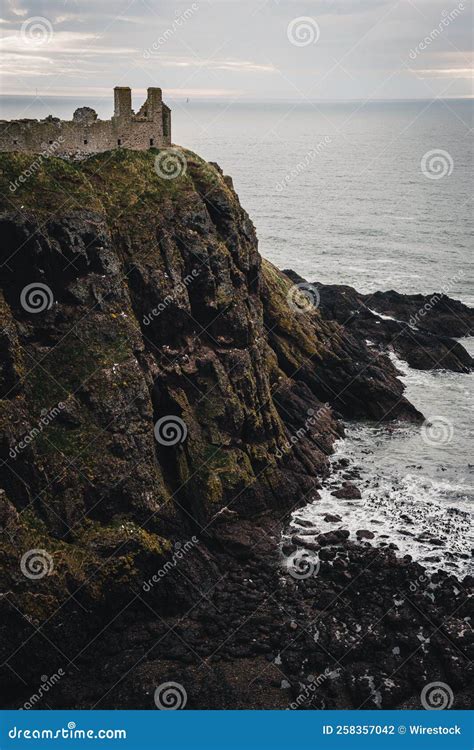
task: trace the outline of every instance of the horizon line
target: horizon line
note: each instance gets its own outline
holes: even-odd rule
[[[163,98],[169,101],[192,101],[196,103],[269,104],[289,103],[294,104],[308,104],[319,103],[323,104],[344,103],[390,103],[440,101],[467,101],[474,100],[474,94],[453,96],[372,98],[326,98],[318,99],[278,98],[244,97],[240,96],[235,98],[231,96],[197,96],[193,97],[186,94],[181,96],[169,95],[163,89]],[[9,93],[0,92],[0,99],[16,98],[47,99],[73,99],[84,98],[96,100],[104,100],[107,95],[93,94],[42,94]],[[145,89],[132,89],[132,96],[136,91],[136,96],[143,96]],[[113,87],[110,91],[111,99],[113,94]]]

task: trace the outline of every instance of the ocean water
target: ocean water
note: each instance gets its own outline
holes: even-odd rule
[[[306,278],[327,283],[348,283],[363,292],[394,288],[402,292],[430,292],[439,288],[440,282],[448,284],[451,295],[474,305],[474,267],[472,253],[473,205],[472,200],[472,135],[474,104],[468,100],[432,102],[350,103],[306,105],[273,104],[264,108],[256,105],[181,105],[173,111],[173,139],[220,165],[232,177],[242,202],[256,225],[262,254],[281,268],[289,266]],[[438,162],[427,159],[427,167],[446,169],[446,175],[435,180],[424,175],[420,164],[426,153],[443,152]]]
[[[256,225],[261,253],[281,268],[291,268],[313,282],[349,284],[364,292],[392,289],[407,293],[432,293],[444,287],[448,294],[474,307],[472,148],[473,104],[470,100],[304,104],[277,103],[265,105],[236,103],[169,102],[173,110],[173,141],[220,165],[232,177],[241,201]],[[444,372],[419,372],[398,361],[407,388],[406,395],[434,425],[423,430],[411,425],[348,424],[346,439],[338,444],[336,458],[347,456],[360,468],[361,501],[336,501],[326,487],[320,501],[306,507],[304,514],[325,531],[324,513],[339,513],[344,528],[371,530],[376,544],[390,541],[428,566],[444,568],[463,575],[471,568],[471,515],[474,504],[474,376]],[[76,106],[92,105],[102,117],[110,117],[110,99],[84,102],[73,98],[40,100],[22,97],[0,97],[1,118],[43,117],[51,113],[68,120]],[[463,342],[474,355],[474,338]]]

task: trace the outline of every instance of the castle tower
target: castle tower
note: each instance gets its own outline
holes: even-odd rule
[[[151,122],[158,122],[161,120],[162,112],[162,92],[161,88],[147,88],[147,97],[137,114],[137,117],[145,119]]]
[[[162,108],[162,92],[161,88],[154,87],[147,89],[147,98],[146,105],[148,109],[148,117],[152,120],[161,118]]]
[[[132,98],[131,89],[128,87],[114,87],[114,117],[121,120],[131,120],[132,116]]]

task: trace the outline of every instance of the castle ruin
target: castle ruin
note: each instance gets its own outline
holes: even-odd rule
[[[40,153],[47,151],[58,156],[79,158],[108,150],[122,147],[137,150],[144,150],[154,147],[170,146],[171,142],[171,111],[162,100],[162,92],[160,88],[148,88],[146,101],[135,115],[132,109],[131,89],[127,87],[114,87],[114,116],[109,120],[100,120],[94,110],[89,107],[83,107],[76,110],[71,121],[64,121],[50,115],[43,120],[25,119],[10,121],[0,121],[0,151],[18,151],[30,153]]]

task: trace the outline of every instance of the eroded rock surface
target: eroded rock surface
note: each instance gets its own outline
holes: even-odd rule
[[[36,707],[154,708],[153,690],[168,679],[183,682],[192,708],[285,707],[296,689],[310,643],[312,670],[323,665],[310,626],[316,613],[325,611],[327,637],[340,658],[358,618],[368,626],[380,616],[396,587],[406,585],[413,572],[387,552],[374,551],[374,565],[385,585],[384,599],[368,574],[350,594],[344,593],[359,569],[372,560],[370,549],[350,544],[341,533],[325,545],[328,567],[305,591],[282,573],[280,543],[282,526],[293,509],[315,497],[335,440],[344,433],[341,417],[421,420],[421,416],[403,395],[403,387],[387,355],[369,348],[357,332],[319,311],[295,312],[288,303],[292,280],[259,257],[253,224],[240,205],[229,178],[190,152],[183,152],[188,170],[172,181],[158,177],[154,169],[154,153],[115,151],[73,165],[51,157],[23,181],[31,160],[23,154],[2,154],[0,329],[0,401],[1,641],[3,705],[21,707],[37,689],[42,677],[64,669],[65,675]],[[327,693],[327,706],[353,706],[362,697],[367,665],[381,662],[381,652],[367,649],[350,672]],[[425,660],[414,676],[406,672],[384,701],[391,708],[416,695]],[[346,550],[337,566],[329,565],[334,543]],[[446,668],[437,648],[424,651],[439,669]],[[288,640],[304,630],[304,652]],[[164,420],[173,430],[155,433]],[[280,684],[289,677],[291,693]],[[39,298],[28,296],[32,284]]]
[[[446,369],[457,372],[468,373],[474,368],[474,359],[456,339],[474,335],[474,310],[440,292],[435,292],[431,295],[409,295],[391,291],[362,294],[347,285],[328,285],[313,282],[319,294],[320,310],[325,319],[337,321],[358,337],[363,338],[384,351],[392,351],[414,368],[424,370]],[[304,279],[290,269],[285,273],[296,283],[303,283]]]

